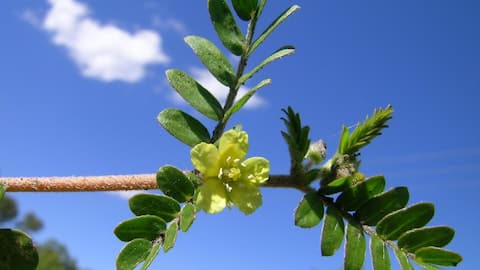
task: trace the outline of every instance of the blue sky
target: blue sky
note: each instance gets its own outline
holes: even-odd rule
[[[438,210],[431,225],[448,224],[458,231],[449,247],[465,256],[461,269],[475,269],[477,237],[473,233],[480,218],[477,210],[480,187],[477,178],[480,168],[480,147],[478,130],[480,74],[480,4],[477,0],[335,1],[269,1],[259,28],[265,27],[277,14],[290,5],[297,4],[303,8],[279,28],[249,62],[253,65],[281,46],[291,44],[297,48],[296,54],[271,65],[257,75],[247,87],[269,76],[274,82],[262,91],[250,107],[232,118],[231,125],[241,123],[250,136],[250,156],[267,156],[275,174],[287,173],[289,161],[287,151],[279,132],[283,127],[280,109],[290,105],[302,114],[304,122],[311,126],[312,139],[324,139],[328,145],[329,154],[333,154],[341,126],[355,124],[378,107],[393,104],[395,112],[390,128],[362,152],[363,170],[367,175],[385,174],[388,187],[404,185],[410,188],[411,202],[432,201]],[[0,10],[0,32],[3,36],[0,52],[0,128],[0,172],[2,176],[55,176],[154,173],[161,165],[170,164],[190,170],[189,149],[168,135],[155,120],[157,113],[168,107],[179,107],[195,115],[201,117],[180,102],[166,83],[164,71],[169,68],[180,68],[192,74],[220,97],[226,93],[212,82],[196,57],[183,42],[183,36],[193,34],[218,41],[209,21],[205,1],[90,1],[84,0],[20,1],[6,0]],[[319,248],[319,227],[307,231],[293,227],[293,210],[302,196],[298,191],[264,189],[264,206],[251,216],[245,217],[236,209],[213,216],[200,214],[189,233],[179,235],[176,246],[171,252],[159,256],[153,269],[341,269],[341,252],[333,258],[321,258]],[[27,194],[15,194],[22,211],[36,211],[46,224],[45,229],[33,237],[40,242],[53,237],[63,241],[82,266],[91,269],[113,269],[115,258],[123,244],[113,236],[112,229],[122,220],[131,217],[126,199],[118,194],[105,193],[71,194]]]

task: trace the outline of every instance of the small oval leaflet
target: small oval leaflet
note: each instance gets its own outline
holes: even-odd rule
[[[426,225],[430,221],[434,214],[434,205],[430,203],[419,203],[414,205],[407,208],[401,209],[389,214],[379,221],[376,227],[377,233],[387,240],[397,240],[400,235],[409,230],[422,227]]]
[[[158,186],[162,191],[166,195],[171,197],[179,202],[184,202],[190,200],[193,196],[195,190],[193,184],[183,172],[172,166],[167,165],[161,167],[158,171],[156,177]]]
[[[114,232],[117,237],[122,241],[127,242],[133,240],[137,238],[141,238],[146,239],[152,241],[158,238],[162,232],[164,232],[166,228],[166,222],[159,217],[151,215],[144,215],[126,220],[122,222],[115,228]]]
[[[437,226],[435,227],[430,227],[415,229],[409,231],[400,236],[398,240],[398,247],[409,251],[410,252],[414,252],[418,249],[424,247],[432,246],[437,247],[442,247],[448,244],[453,238],[455,233],[453,229],[449,227],[445,226]]]
[[[120,252],[117,258],[116,263],[117,270],[133,270],[141,263],[146,259],[152,246],[151,242],[145,239],[134,239],[126,244]]]
[[[333,256],[335,252],[339,249],[342,243],[344,237],[344,233],[345,227],[343,219],[338,210],[332,207],[328,207],[327,210],[325,219],[322,230],[321,247],[321,252],[322,256]]]
[[[166,222],[173,220],[177,216],[180,211],[180,206],[178,202],[172,198],[166,196],[151,194],[137,194],[129,199],[129,205],[131,210],[134,214],[138,216],[145,215],[155,215],[160,217]]]
[[[323,217],[324,213],[324,205],[320,197],[317,192],[310,192],[305,195],[299,204],[296,210],[295,215],[295,225],[302,228],[310,228],[318,225]]]

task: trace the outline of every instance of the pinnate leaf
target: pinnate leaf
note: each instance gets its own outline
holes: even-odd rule
[[[184,143],[192,147],[202,142],[209,142],[210,138],[209,132],[205,126],[201,124],[198,120],[186,113],[180,110],[174,109],[165,109],[157,115],[157,119],[161,126],[166,130],[172,135]]]
[[[391,269],[391,264],[387,247],[384,244],[384,243],[378,236],[372,235],[370,239],[370,244],[372,259],[373,269],[378,270],[387,270]]]
[[[179,202],[184,202],[190,200],[193,196],[195,190],[193,184],[187,176],[182,172],[173,166],[165,165],[160,168],[157,173],[156,177],[158,186],[163,193]]]
[[[333,256],[335,252],[339,249],[342,243],[344,236],[345,225],[342,217],[336,209],[332,207],[328,207],[327,210],[325,220],[323,226],[322,232],[321,247],[321,252],[322,256]]]
[[[319,224],[323,217],[324,213],[324,205],[320,197],[317,192],[310,192],[305,195],[302,199],[297,208],[295,214],[295,225],[302,228],[310,228],[315,226]]]
[[[398,240],[398,246],[403,249],[407,250],[410,252],[414,252],[420,248],[432,246],[437,247],[442,247],[448,244],[453,238],[455,233],[453,229],[449,227],[445,226],[437,226],[435,227],[430,227],[415,229],[409,231],[403,234]]]
[[[131,210],[134,214],[138,216],[145,215],[155,215],[160,217],[166,222],[173,220],[177,216],[180,211],[180,206],[178,202],[172,198],[166,196],[151,194],[137,194],[129,199],[129,206]]]
[[[462,261],[462,257],[458,254],[454,252],[436,247],[425,247],[418,249],[415,253],[416,261],[438,265],[447,266],[455,266]]]
[[[208,0],[208,8],[210,13],[210,17],[218,36],[222,42],[225,47],[232,53],[238,56],[242,54],[244,49],[245,39],[233,16],[231,11],[225,0]]]
[[[159,217],[151,215],[145,215],[137,217],[122,222],[115,228],[114,233],[121,241],[128,242],[132,240],[137,238],[141,238],[146,239],[152,241],[158,238],[162,232],[164,232],[166,228],[166,224],[164,220]]]
[[[404,207],[408,203],[409,197],[408,189],[404,187],[397,187],[374,197],[368,201],[361,207],[357,210],[354,216],[363,224],[373,226],[377,224],[382,218],[388,214]]]
[[[178,93],[181,96],[193,107],[198,111],[209,118],[217,121],[221,119],[223,115],[223,111],[222,107],[217,99],[206,89],[200,84],[196,81],[190,76],[184,72],[180,70],[171,69],[166,71],[166,76],[169,83]]]
[[[145,260],[145,262],[142,267],[141,270],[146,270],[151,265],[158,254],[162,246],[161,242],[159,241],[155,241],[153,244],[153,246],[150,251],[148,255]]]
[[[25,233],[19,230],[13,229],[0,229],[0,269],[5,270],[34,270],[37,268],[38,260],[38,254],[36,249],[33,244],[32,239]]]
[[[344,269],[347,270],[361,270],[365,260],[366,242],[365,237],[361,229],[354,225],[348,223],[347,227],[346,244],[345,248]]]
[[[215,46],[212,42],[205,38],[197,36],[185,36],[185,41],[192,49],[197,55],[205,66],[216,79],[221,83],[229,87],[233,84],[235,75],[232,66],[228,60],[218,47]]]
[[[136,267],[138,265],[145,260],[149,253],[152,247],[152,243],[145,239],[134,239],[126,244],[120,252],[117,258],[116,263],[117,270],[134,270]]]
[[[399,210],[389,214],[379,221],[376,227],[376,232],[384,238],[390,240],[395,240],[406,231],[424,226],[430,221],[434,214],[434,205],[430,203],[419,203],[404,209]]]

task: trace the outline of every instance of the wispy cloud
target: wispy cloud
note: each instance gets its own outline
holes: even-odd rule
[[[25,10],[19,14],[20,19],[30,24],[36,28],[41,28],[42,26],[42,20],[40,15],[32,10],[28,9],[26,10]]]
[[[129,191],[119,191],[107,192],[107,194],[119,197],[123,199],[127,199],[127,200],[131,198],[132,196],[143,193],[147,193],[143,190],[131,190]]]
[[[54,44],[64,47],[81,70],[82,74],[87,77],[107,82],[120,81],[133,83],[142,79],[145,75],[147,66],[153,64],[166,64],[170,58],[163,52],[161,36],[152,30],[139,30],[132,33],[111,24],[104,24],[93,18],[87,6],[79,1],[71,0],[49,0],[50,8],[42,22],[43,29],[51,33]],[[34,22],[33,18],[28,12],[23,15],[25,20]]]
[[[208,70],[201,68],[191,68],[190,73],[193,78],[204,87],[210,91],[222,104],[224,103],[228,94],[228,88],[218,82]],[[246,108],[252,109],[261,107],[266,105],[268,103],[262,98],[257,94],[250,98],[245,107]],[[248,88],[243,86],[239,89],[237,99],[240,98],[248,92]],[[174,101],[178,103],[184,103],[183,99],[175,92],[173,96]]]
[[[183,36],[187,34],[187,29],[184,23],[178,20],[173,18],[169,18],[165,19],[159,16],[153,16],[152,20],[152,24],[153,26],[163,30],[172,30],[178,34]]]

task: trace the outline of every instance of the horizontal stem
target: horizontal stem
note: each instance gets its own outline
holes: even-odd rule
[[[134,175],[119,175],[97,176],[80,176],[58,177],[0,177],[0,183],[8,185],[7,192],[79,192],[104,191],[139,190],[158,189],[155,174],[136,174]],[[302,186],[291,177],[287,175],[271,175],[269,179],[261,186],[268,187],[275,187],[294,188],[306,192],[314,190],[309,187]]]

